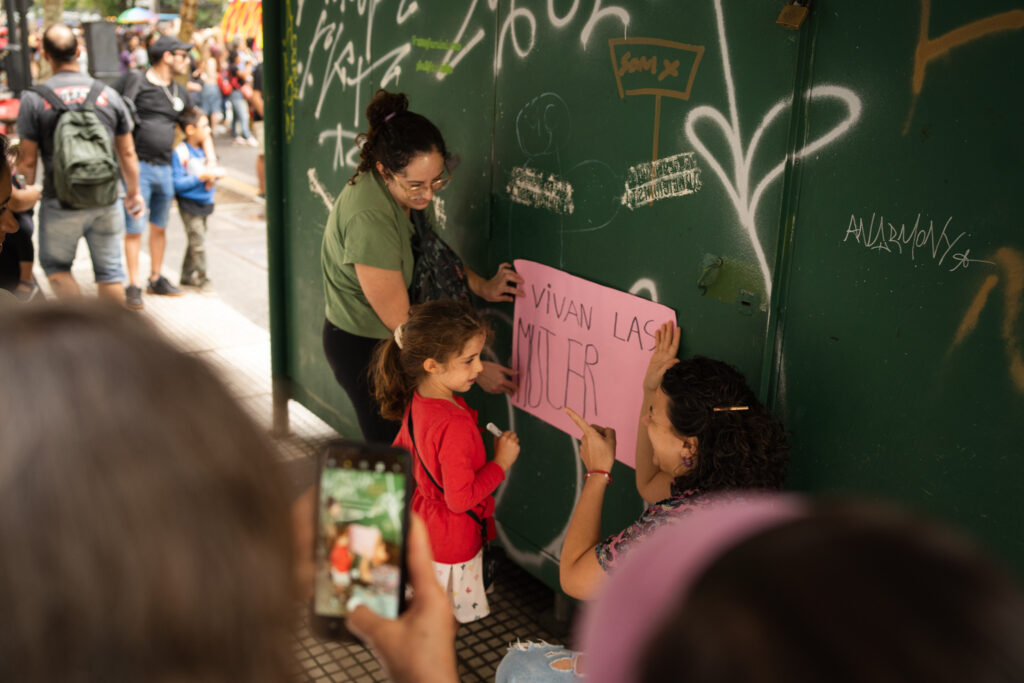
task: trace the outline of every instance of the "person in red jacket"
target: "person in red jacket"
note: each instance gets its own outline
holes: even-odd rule
[[[457,620],[463,624],[490,614],[483,579],[483,541],[495,537],[493,517],[495,503],[493,493],[519,455],[520,448],[517,434],[508,430],[495,440],[495,460],[488,462],[475,411],[457,394],[469,391],[482,369],[480,354],[488,337],[488,326],[468,304],[449,300],[424,303],[413,307],[408,320],[396,328],[393,338],[382,341],[376,348],[372,364],[374,392],[384,418],[404,421],[394,444],[413,453],[413,471],[417,486],[412,499],[412,509],[426,521],[434,557],[435,574],[451,600]]]

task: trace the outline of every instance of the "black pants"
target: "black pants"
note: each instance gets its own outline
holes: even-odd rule
[[[21,279],[21,262],[34,262],[35,255],[34,246],[32,242],[32,220],[28,221],[27,231],[19,213],[15,215],[19,217],[19,230],[7,236],[0,251],[0,287],[14,293]]]
[[[380,340],[352,334],[338,328],[325,319],[323,330],[323,348],[327,360],[337,381],[346,392],[353,404],[355,413],[366,442],[381,443],[390,445],[399,431],[400,423],[384,419],[380,414],[378,405],[372,395],[372,391],[368,379],[368,371],[373,350]]]

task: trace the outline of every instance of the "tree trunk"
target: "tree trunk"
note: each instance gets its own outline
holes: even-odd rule
[[[43,32],[53,24],[61,22],[64,6],[63,0],[43,0]],[[51,65],[41,56],[42,45],[40,39],[40,58],[38,64],[38,69],[37,82],[41,82],[47,80],[52,74]]]
[[[183,42],[188,43],[192,41],[192,37],[195,30],[195,24],[198,7],[198,0],[182,0],[179,11],[180,19],[180,27],[178,39]]]

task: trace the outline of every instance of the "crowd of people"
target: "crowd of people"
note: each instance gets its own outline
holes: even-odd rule
[[[165,27],[144,33],[128,28],[118,35],[120,77],[106,85],[89,75],[85,44],[80,30],[55,23],[35,39],[37,60],[48,65],[50,76],[22,93],[13,152],[15,193],[14,206],[23,227],[6,256],[0,257],[0,286],[26,302],[43,295],[33,273],[36,257],[55,297],[78,297],[82,290],[70,272],[81,239],[88,243],[98,296],[121,301],[131,309],[144,308],[143,295],[181,296],[183,287],[208,288],[211,284],[205,257],[206,218],[213,211],[216,181],[226,174],[219,164],[214,141],[215,134],[227,135],[229,123],[234,144],[260,148],[256,163],[260,197],[265,191],[263,144],[262,54],[253,40],[238,36],[225,43],[216,29],[197,31],[192,42],[183,42]],[[55,157],[65,112],[81,109],[95,83],[94,112],[106,131],[120,184],[114,196],[75,201],[59,193],[64,157]],[[188,244],[177,283],[163,273],[168,223],[173,203],[177,202]],[[149,277],[139,269],[144,237],[148,231]],[[45,170],[40,184],[36,177],[40,162]],[[37,228],[38,255],[31,239]]]
[[[7,252],[23,214],[39,199],[39,262],[59,298],[75,299],[79,289],[69,270],[79,239],[88,240],[100,297],[118,303],[67,301],[23,307],[0,297],[0,413],[10,425],[0,443],[0,680],[292,680],[296,674],[289,639],[295,620],[294,600],[309,598],[315,502],[309,492],[291,504],[272,446],[201,360],[178,351],[129,308],[141,307],[141,289],[169,296],[178,291],[160,271],[168,212],[175,196],[189,235],[181,285],[207,282],[203,237],[219,172],[210,133],[229,115],[237,142],[249,144],[254,64],[238,45],[222,57],[217,41],[190,44],[171,36],[125,38],[122,76],[112,87],[95,83],[79,66],[80,47],[71,29],[57,23],[43,34],[42,51],[55,75],[23,98],[18,155],[0,138],[0,255]],[[560,581],[563,591],[585,602],[574,650],[530,641],[512,646],[496,672],[500,681],[558,680],[735,682],[795,680],[1024,681],[1024,595],[1012,576],[963,535],[933,521],[874,502],[823,501],[783,494],[790,437],[736,369],[714,358],[679,358],[681,330],[674,320],[658,328],[646,374],[621,380],[642,384],[633,484],[645,510],[628,528],[603,537],[600,512],[616,461],[616,432],[565,409],[578,428],[585,475],[561,548]],[[483,550],[494,534],[495,490],[518,463],[523,445],[513,431],[498,432],[489,460],[476,413],[462,396],[475,385],[494,393],[515,393],[515,371],[484,359],[492,333],[469,294],[498,303],[522,296],[523,279],[506,263],[489,279],[478,275],[436,238],[432,198],[453,180],[442,133],[402,95],[380,90],[369,103],[359,168],[339,194],[323,236],[324,352],[338,382],[348,392],[367,440],[396,444],[410,452],[416,485],[407,554],[411,607],[394,620],[359,605],[348,617],[348,629],[367,642],[396,681],[456,681],[455,625],[489,617]],[[72,205],[57,145],[62,107],[90,101],[124,180],[120,190]],[[142,235],[149,229],[152,272],[144,283],[137,266]],[[40,159],[46,168],[40,197],[31,195]],[[336,564],[350,570],[342,537]],[[127,255],[128,285],[120,261],[122,234]],[[13,248],[20,274],[26,253]],[[221,84],[225,63],[231,90]]]

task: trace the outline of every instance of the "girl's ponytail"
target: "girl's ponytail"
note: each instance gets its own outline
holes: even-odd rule
[[[429,358],[444,364],[461,351],[469,340],[479,335],[488,336],[489,327],[467,303],[457,301],[444,300],[424,303],[412,307],[409,320],[398,327],[393,337],[381,341],[376,347],[371,361],[369,374],[374,396],[380,407],[380,413],[387,420],[401,420],[420,382],[426,374],[423,363]]]
[[[380,342],[375,348],[370,367],[370,378],[374,396],[380,407],[380,413],[385,419],[402,420],[405,408],[411,400],[416,386],[415,378],[409,377],[401,363],[401,351],[393,337]]]

